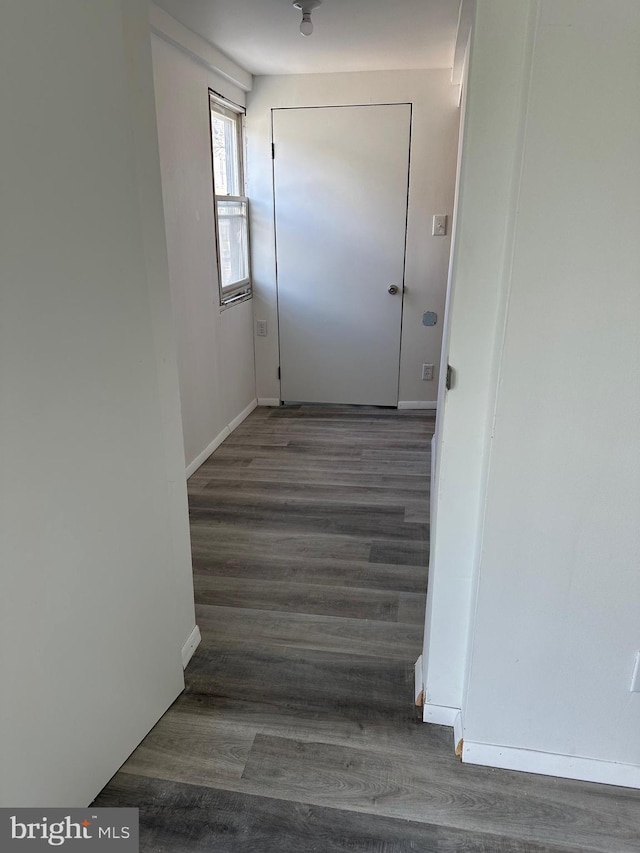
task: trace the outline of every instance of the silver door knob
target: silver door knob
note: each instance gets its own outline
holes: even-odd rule
[[[393,295],[397,294],[399,290],[398,286],[394,285],[390,285],[388,288],[388,293],[392,295]]]

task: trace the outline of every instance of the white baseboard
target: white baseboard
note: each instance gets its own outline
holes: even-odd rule
[[[587,781],[640,789],[640,766],[580,757],[463,741],[462,759],[465,763]]]
[[[186,669],[187,665],[201,641],[201,634],[198,626],[196,625],[182,648],[182,657],[183,669]]]
[[[398,409],[409,410],[437,410],[437,401],[399,401],[397,407]]]
[[[424,689],[423,666],[423,657],[421,654],[414,665],[414,701],[416,706],[421,707],[424,703]]]
[[[186,468],[186,478],[188,479],[211,455],[222,443],[246,418],[256,407],[259,403],[255,399],[235,418],[231,422],[228,426],[223,429],[214,439]]]
[[[452,727],[454,726],[457,717],[460,713],[460,709],[446,706],[442,706],[425,703],[423,707],[423,721],[427,723]]]
[[[186,468],[186,478],[188,479],[209,457],[231,433],[230,429],[226,426],[214,439]]]
[[[453,728],[454,730],[454,749],[456,756],[461,757],[463,746],[463,731],[462,714],[460,711],[456,717]]]
[[[233,419],[229,425],[230,432],[233,432],[248,416],[258,405],[258,401],[254,399],[238,416]]]
[[[280,407],[280,398],[258,398],[257,405],[263,407]]]

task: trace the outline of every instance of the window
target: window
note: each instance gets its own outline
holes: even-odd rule
[[[238,107],[210,92],[210,114],[214,201],[220,304],[224,305],[249,297],[251,293],[251,286],[249,262],[248,200],[245,195],[243,161],[243,111]]]

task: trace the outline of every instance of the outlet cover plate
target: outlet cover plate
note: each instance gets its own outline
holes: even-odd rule
[[[434,377],[434,364],[423,364],[422,369],[422,381],[432,381]]]

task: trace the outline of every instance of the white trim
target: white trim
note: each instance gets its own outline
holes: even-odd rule
[[[463,732],[462,713],[458,712],[453,726],[454,732],[454,750],[456,755],[461,755],[464,741],[463,740]]]
[[[414,667],[414,701],[416,706],[422,706],[424,703],[424,690],[423,667],[423,657],[421,654],[416,661]]]
[[[280,406],[280,398],[258,398],[257,405],[261,407],[276,407]]]
[[[230,424],[221,431],[214,439],[186,468],[186,478],[188,479],[211,455],[222,443],[245,419],[257,406],[257,400],[253,400],[237,417],[232,420]]]
[[[630,692],[635,693],[640,693],[640,651],[636,652],[634,668],[630,685]]]
[[[230,422],[229,427],[230,432],[233,432],[251,413],[258,406],[258,402],[255,398],[241,413]]]
[[[222,443],[231,433],[229,427],[225,427],[203,451],[186,467],[186,478],[188,479],[209,457]]]
[[[164,10],[150,2],[149,7],[149,21],[152,32],[184,51],[194,59],[244,91],[251,91],[253,86],[253,78],[251,74],[239,66],[218,48],[180,23]]]
[[[640,789],[640,766],[566,755],[463,741],[462,761],[466,763],[526,772]]]
[[[457,717],[460,713],[460,709],[446,706],[442,706],[425,703],[423,707],[423,721],[432,724],[454,727]]]
[[[474,8],[475,4],[474,0],[461,0],[459,12],[458,24],[454,55],[454,60],[452,70],[452,85],[457,85],[462,86],[468,54],[469,39],[473,22],[475,9]]]
[[[437,401],[399,401],[397,405],[397,409],[410,410],[437,410]]]
[[[186,669],[187,666],[196,649],[201,641],[201,634],[198,625],[195,626],[182,648],[182,659],[183,669]]]

